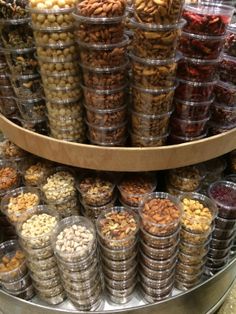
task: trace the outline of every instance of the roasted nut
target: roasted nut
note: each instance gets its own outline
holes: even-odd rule
[[[184,241],[189,244],[198,245],[203,245],[209,240],[209,236],[212,231],[211,227],[207,232],[200,234],[202,233],[195,233],[189,232],[183,228],[182,228],[180,232],[181,241]]]
[[[44,88],[45,96],[46,94],[46,99],[49,101],[55,101],[66,100],[69,102],[82,97],[82,89],[81,91],[80,87],[73,88],[69,88],[63,87],[62,88],[58,87],[59,88],[53,89]]]
[[[181,252],[179,252],[178,257],[179,261],[189,266],[194,265],[198,265],[202,263],[202,261],[206,256],[206,255],[204,252],[201,256],[201,254],[193,255],[188,255]]]
[[[127,115],[127,106],[120,107],[122,108],[102,110],[96,109],[86,106],[86,111],[87,121],[92,124],[96,126],[109,127],[113,127],[117,125],[119,125],[126,121]]]
[[[11,257],[7,255],[5,255],[1,257],[0,266],[0,273],[4,273],[11,272],[12,270],[16,270],[18,268],[25,262],[25,258],[24,254],[21,250],[17,250]],[[1,274],[0,275],[1,277]]]
[[[166,26],[166,27],[155,25],[144,24],[136,22],[134,19],[131,19],[131,24],[134,28],[134,34],[132,42],[132,50],[136,56],[143,58],[154,59],[166,59],[174,57],[176,51],[178,39],[181,33],[181,29],[185,22],[179,22],[181,23]]]
[[[141,136],[149,137],[155,137],[162,136],[166,134],[168,129],[171,112],[168,112],[161,115],[150,115],[138,113],[132,110],[131,115],[131,121],[132,129],[133,133],[134,133]]]
[[[123,207],[114,207],[107,210],[99,216],[96,224],[98,233],[99,234],[99,238],[102,244],[106,247],[112,249],[119,249],[132,247],[136,240],[137,233],[139,229],[139,223],[138,216],[131,210],[126,209]],[[118,269],[119,272],[123,269]],[[133,262],[133,257],[131,257],[131,258]],[[126,268],[122,270],[127,270]]]
[[[39,61],[41,75],[56,75],[60,74],[69,75],[75,75],[79,73],[79,67],[77,62],[75,61],[55,62],[51,62]]]
[[[23,176],[25,184],[31,186],[38,186],[41,184],[45,177],[48,173],[50,168],[50,164],[48,162],[48,164],[42,161],[36,161],[31,164],[26,166],[24,172]]]
[[[77,87],[80,82],[80,78],[78,74],[73,75],[69,75],[59,74],[60,75],[48,76],[43,75],[42,78],[42,79],[44,86],[50,89],[54,89],[58,87],[65,88],[63,87],[70,88],[74,89],[73,88]]]
[[[58,48],[61,46],[71,44],[75,43],[74,42],[74,36],[73,29],[66,31],[61,31],[57,32],[53,31],[48,32],[44,31],[39,31],[35,30],[34,32],[34,36],[35,40],[37,46],[43,45],[48,45],[48,50],[50,50],[50,47],[53,48],[53,46],[58,46]],[[40,47],[39,49],[37,49],[37,53],[40,57],[41,56],[39,52],[40,51]]]
[[[44,45],[40,46],[40,44],[37,48],[37,51],[38,59],[41,63],[48,62],[54,63],[63,62],[75,61],[78,53],[76,48],[74,44],[71,44],[67,45],[57,45],[59,46],[53,45]],[[59,68],[59,65],[57,65],[57,68]]]
[[[22,149],[12,142],[9,140],[7,139],[0,143],[0,146],[1,154],[4,158],[8,159],[12,159],[17,160],[22,158],[26,156],[27,152]]]
[[[184,2],[183,0],[178,0],[170,2],[166,0],[154,0],[150,1],[146,0],[134,0],[133,3],[135,11],[135,15],[136,19],[140,22],[153,24],[164,25],[169,25],[178,22],[181,16],[182,9]]]
[[[49,117],[50,115],[51,120],[55,119],[55,120],[63,118],[67,118],[80,116],[80,115],[82,112],[82,104],[81,99],[78,98],[73,101],[69,102],[65,101],[47,101],[46,104],[48,112]]]
[[[99,109],[114,109],[119,108],[123,106],[127,103],[127,90],[126,86],[124,86],[120,88],[112,90],[106,89],[108,90],[97,90],[93,88],[90,88],[83,86],[83,89],[86,106]]]
[[[75,128],[54,128],[51,126],[50,128],[51,136],[57,139],[66,141],[71,142],[75,142],[84,143],[86,139],[84,126],[81,126],[81,124],[77,124],[79,125]]]
[[[144,114],[155,115],[163,114],[168,112],[171,111],[172,107],[172,103],[175,89],[175,87],[173,87],[166,89],[159,90],[155,89],[153,90],[140,88],[136,86],[132,85],[132,96],[133,108],[136,112]]]
[[[81,194],[83,203],[90,206],[102,206],[108,203],[112,200],[114,188],[115,186],[111,179],[105,174],[94,174],[90,173],[92,174],[86,174],[80,178],[77,188]]]
[[[120,16],[124,15],[126,2],[123,0],[116,0],[118,1],[114,2],[111,0],[81,0],[77,5],[77,10],[80,14],[84,16],[95,17],[111,17]]]
[[[179,228],[181,215],[181,206],[178,200],[167,193],[158,192],[154,193],[148,195],[144,200],[141,205],[140,212],[143,229],[153,235],[158,236],[164,236],[169,235],[175,232]]]
[[[123,178],[118,186],[121,196],[121,201],[122,201],[126,204],[132,207],[140,206],[140,202],[144,199],[146,195],[154,191],[156,187],[157,183],[155,176],[153,175],[142,173],[138,173],[131,175],[127,175]]]
[[[175,85],[175,78],[177,67],[177,59],[175,58],[163,60],[154,60],[142,59],[132,54],[130,55],[131,59],[132,79],[135,85],[143,88],[152,89],[161,89],[171,87]]]

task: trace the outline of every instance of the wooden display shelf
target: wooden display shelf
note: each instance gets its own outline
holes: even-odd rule
[[[110,171],[147,171],[167,169],[180,167],[205,161],[227,153],[236,148],[236,128],[228,132],[193,142],[189,143],[159,147],[142,148],[120,147],[102,147],[93,145],[73,143],[58,140],[29,131],[13,123],[0,114],[0,127],[7,137],[23,149],[38,156],[61,163],[82,168]]]

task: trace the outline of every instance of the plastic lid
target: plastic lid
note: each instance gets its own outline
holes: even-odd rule
[[[188,101],[182,100],[175,97],[174,99],[174,103],[175,101],[178,102],[185,104],[183,105],[192,106],[204,105],[208,106],[206,105],[211,105],[213,102],[215,98],[213,97],[211,100],[207,101],[200,102]]]
[[[180,55],[178,55],[172,58],[160,60],[158,59],[145,59],[138,57],[132,53],[129,53],[129,57],[133,60],[140,63],[150,65],[163,65],[171,63],[175,63],[179,61],[180,57]]]
[[[226,35],[217,36],[209,35],[200,35],[192,33],[190,33],[182,31],[182,35],[181,36],[185,37],[189,37],[195,39],[202,40],[206,40],[211,41],[209,40],[217,41],[215,40],[220,41],[218,40],[224,41],[226,37]]]
[[[111,17],[99,17],[101,16],[95,17],[96,16],[90,17],[84,16],[79,14],[78,10],[76,10],[72,15],[76,21],[79,21],[84,23],[93,24],[109,24],[122,22],[127,15],[127,14],[121,16]]]
[[[127,46],[130,42],[129,37],[125,35],[122,41],[118,43],[110,44],[90,44],[83,41],[77,40],[76,41],[80,47],[97,50],[107,50],[112,49],[119,48]]]
[[[86,66],[81,63],[79,63],[82,69],[89,70],[87,71],[92,71],[98,73],[106,73],[117,72],[117,71],[126,69],[129,63],[128,60],[124,63],[125,64],[115,67],[104,67],[100,68],[90,67]]]
[[[143,93],[157,94],[161,94],[173,91],[176,89],[177,85],[176,83],[175,86],[170,87],[162,89],[147,89],[131,84],[131,88],[137,89],[138,90]]]
[[[216,80],[209,82],[197,82],[188,80],[180,79],[178,77],[177,82],[180,83],[178,82],[185,84],[196,86],[214,86],[217,82],[217,80]]]
[[[187,57],[183,55],[181,55],[179,62],[183,61],[182,60],[196,64],[202,65],[203,63],[203,65],[208,64],[217,64],[223,59],[220,57],[216,59],[209,60],[199,59]]]
[[[74,11],[74,7],[66,8],[49,9],[41,9],[28,7],[28,9],[32,15],[32,13],[39,14],[65,14],[72,13]]]
[[[186,5],[185,8],[186,11],[190,11],[198,14],[205,15],[232,15],[234,11],[234,7],[217,3],[209,2],[201,2],[199,3]]]
[[[179,29],[183,27],[186,23],[186,22],[183,18],[180,22],[173,24],[165,25],[147,24],[141,23],[136,20],[137,19],[132,18],[128,20],[132,25],[138,28],[148,31],[166,31],[174,29]]]

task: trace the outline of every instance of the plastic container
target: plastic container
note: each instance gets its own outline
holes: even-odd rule
[[[212,229],[210,229],[204,233],[196,233],[190,232],[182,228],[180,232],[180,236],[181,240],[182,240],[189,244],[196,245],[204,245],[209,239],[210,235],[212,231]]]
[[[65,87],[74,89],[73,88],[77,87],[80,82],[80,78],[79,74],[66,75],[65,76],[63,72],[62,74],[59,73],[58,75],[56,74],[49,76],[43,75],[42,78],[43,84],[46,88],[46,86],[50,89],[54,89],[57,87],[61,87],[61,88]]]
[[[218,81],[215,86],[214,89],[215,99],[217,103],[223,104],[230,107],[234,107],[236,103],[236,87],[234,84],[227,82],[222,81]]]
[[[219,213],[219,217],[229,219],[235,219],[236,217],[236,207],[235,203],[236,197],[236,184],[231,182],[225,181],[217,181],[210,186],[208,190],[208,194],[209,196],[217,205]]]
[[[210,248],[219,250],[223,250],[228,248],[228,247],[232,246],[234,238],[234,233],[230,238],[222,240],[223,239],[220,239],[212,238],[210,244]]]
[[[149,137],[156,137],[161,136],[166,134],[168,129],[169,123],[169,119],[171,115],[172,112],[168,112],[164,114],[160,115],[153,115],[141,114],[134,111],[132,111],[131,114],[131,124],[133,133],[134,133],[141,136]]]
[[[125,261],[129,260],[137,255],[138,249],[137,241],[130,247],[126,249],[121,249],[117,250],[113,249],[113,250],[108,248],[105,246],[99,241],[99,245],[101,254],[106,260],[109,264],[109,260],[112,261]]]
[[[180,20],[183,6],[184,5],[184,1],[182,0],[178,0],[174,3],[168,3],[166,7],[166,12],[159,10],[160,6],[160,4],[158,3],[154,3],[152,9],[151,13],[147,10],[146,9],[145,4],[141,6],[139,0],[135,0],[133,3],[134,12],[137,19],[142,22],[148,24],[167,25],[176,23]]]
[[[50,132],[51,137],[53,137],[57,139],[72,142],[79,142],[84,143],[86,139],[85,133],[85,129],[84,125],[77,124],[77,127],[71,127],[67,128],[61,127],[52,127],[54,126],[50,125]]]
[[[157,192],[155,193],[151,193],[145,197],[140,207],[139,212],[141,219],[141,225],[145,231],[150,233],[155,236],[167,236],[172,234],[178,230],[182,213],[182,206],[177,198],[167,193],[161,192]],[[159,211],[163,211],[164,206],[172,207],[172,217],[167,216],[162,216],[162,220],[155,220],[152,215],[154,214],[158,216]],[[150,202],[155,199],[160,202],[160,205],[155,208],[153,213],[148,215],[150,208],[147,207]],[[170,212],[170,207],[169,210]]]
[[[209,101],[200,102],[186,101],[175,98],[174,101],[174,106],[175,110],[174,115],[178,118],[185,120],[193,120],[193,121],[197,120],[201,120],[209,117],[210,107],[214,100],[213,99]]]
[[[140,237],[146,245],[150,248],[158,249],[162,249],[172,247],[176,245],[179,241],[179,229],[172,234],[171,235],[160,237],[162,236],[155,236],[145,231],[145,230],[142,226],[140,229]]]
[[[112,288],[108,285],[106,285],[107,293],[108,291],[108,296],[111,300],[113,303],[118,304],[123,304],[127,303],[131,300],[133,296],[132,293],[133,293],[135,289],[136,284],[135,282],[132,286],[126,289],[118,290]]]
[[[132,76],[132,81],[135,85],[145,89],[160,89],[172,87],[175,85],[175,78],[177,67],[177,62],[178,58],[172,58],[163,60],[159,60],[143,59],[136,56],[130,53],[131,62]]]
[[[225,106],[222,104],[216,103],[216,102],[211,106],[212,120],[215,122],[220,124],[229,125],[236,124],[236,107],[231,107]]]
[[[61,59],[56,62],[51,61],[53,62],[40,61],[39,59],[40,71],[40,72],[42,76],[59,75],[75,75],[79,73],[79,66],[77,61],[76,60],[70,61],[66,61],[62,59]]]
[[[30,275],[34,283],[34,285],[37,289],[41,290],[48,289],[52,289],[57,286],[60,285],[61,282],[59,277],[55,277],[47,280],[38,280],[38,278],[32,273],[30,273]]]
[[[198,276],[200,272],[201,274],[204,268],[205,261],[203,261],[200,263],[196,265],[191,265],[191,266],[181,263],[183,262],[178,261],[178,262],[176,266],[176,272],[182,273],[184,274]]]
[[[222,267],[226,265],[227,265],[227,264],[229,260],[229,255],[226,256],[222,258],[217,259],[215,258],[209,258],[209,257],[207,258],[206,267],[210,267],[215,268],[215,267],[217,268]]]
[[[119,43],[109,44],[88,44],[81,41],[76,41],[80,49],[80,59],[82,64],[89,67],[100,68],[107,67],[111,67],[111,68],[120,66],[122,64],[126,63],[127,59],[126,54],[127,47],[129,43],[129,39],[126,35]]]
[[[226,36],[214,36],[200,35],[192,33],[182,32],[181,36],[179,40],[179,49],[186,57],[198,59],[209,60],[214,60],[218,58],[223,48],[225,37]]]
[[[183,57],[179,60],[178,64],[177,75],[178,78],[192,81],[201,82],[206,82],[213,81],[217,79],[218,64],[219,64],[220,59],[210,60],[206,60],[191,58]]]
[[[225,264],[224,266],[218,267],[210,267],[206,266],[204,270],[204,274],[207,276],[211,276],[210,277],[214,275],[225,268]]]
[[[229,125],[225,125],[214,123],[213,121],[209,121],[208,125],[209,129],[209,135],[214,135],[221,134],[227,132],[228,132],[233,129],[234,129],[236,125],[235,124]]]
[[[159,115],[164,114],[171,111],[173,107],[172,103],[175,90],[176,86],[164,89],[147,89],[132,85],[131,87],[132,95],[132,102],[133,110],[138,113],[152,115]]]
[[[10,161],[2,160],[0,162],[0,196],[6,195],[5,194],[6,192],[12,190],[16,188],[20,185],[20,175],[17,169],[17,167],[16,163]]]
[[[101,127],[95,126],[87,122],[86,122],[88,126],[89,132],[89,138],[91,142],[96,143],[103,143],[106,145],[113,145],[113,143],[123,143],[127,136],[127,123],[125,122],[119,125],[120,126],[110,127]]]
[[[18,259],[19,263],[16,264],[14,268],[7,270],[1,269],[0,272],[0,281],[4,283],[11,283],[19,280],[26,275],[27,271],[26,263],[24,258],[20,260]],[[19,253],[23,254],[16,240],[9,240],[0,244],[0,253],[1,263],[3,257],[13,258],[18,252],[19,255]]]
[[[210,116],[203,118],[205,119],[197,120],[184,120],[173,116],[170,121],[171,133],[172,133],[178,136],[186,137],[198,137],[206,133],[207,127],[207,122],[209,121],[210,117]]]
[[[192,285],[197,285],[202,278],[203,272],[203,270],[198,273],[199,274],[190,275],[185,273],[179,272],[177,272],[175,276],[175,280],[181,283]]]
[[[41,292],[37,289],[35,289],[37,295],[40,299],[48,304],[52,305],[56,305],[61,303],[66,299],[66,295],[64,291],[63,290],[57,295],[52,296],[48,295],[47,296],[43,293],[45,292]]]
[[[82,87],[84,95],[84,98],[86,106],[96,109],[102,110],[122,108],[126,103],[127,105],[127,85],[125,85],[117,89],[111,89],[103,90],[91,88],[83,86]]]
[[[215,36],[220,35],[224,35],[227,27],[231,20],[234,10],[233,6],[229,6],[216,3],[207,3],[203,3],[193,4],[185,6],[183,13],[183,17],[188,23],[184,26],[184,30],[188,32],[192,32],[196,34],[211,35]]]
[[[161,136],[155,137],[151,137],[153,136],[148,137],[140,136],[131,132],[130,133],[132,146],[137,147],[156,147],[165,145],[169,133],[167,133]]]
[[[172,269],[176,263],[178,254],[178,252],[175,253],[171,258],[164,260],[158,260],[160,261],[151,258],[146,255],[141,251],[140,254],[140,261],[142,265],[144,265],[150,269],[154,271],[166,271]]]
[[[17,99],[17,106],[23,118],[27,120],[34,120],[41,119],[45,118],[45,110],[46,108],[44,99],[39,99],[35,98],[37,99]]]
[[[192,255],[198,255],[198,254],[202,255],[206,255],[208,252],[209,248],[209,244],[210,240],[209,241],[205,241],[207,242],[201,245],[195,245],[187,243],[183,241],[180,241],[179,247],[180,251],[181,252],[185,254]]]
[[[50,30],[55,31],[63,29],[70,29],[74,26],[73,25],[74,20],[72,16],[72,13],[74,9],[73,7],[62,8],[52,9],[47,8],[41,9],[39,7],[38,9],[36,5],[30,2],[29,5],[29,11],[31,15],[31,20],[33,28],[35,28],[41,30]]]
[[[98,231],[99,240],[103,245],[109,249],[116,250],[122,250],[127,249],[133,247],[134,243],[136,243],[137,235],[139,228],[139,217],[135,212],[123,207],[114,207],[107,210],[102,213],[98,218],[96,223],[97,233]],[[113,235],[108,231],[110,226],[111,230],[117,230],[118,236],[113,231]],[[120,218],[124,220],[126,231],[124,235],[124,225],[122,225]],[[113,219],[113,223],[115,222],[115,229],[111,228],[114,226],[110,222],[111,217]],[[120,236],[119,232],[123,232]]]
[[[17,110],[17,105],[16,101],[14,97],[0,97],[0,109],[1,113],[5,116],[11,115],[11,114],[16,112]]]
[[[202,260],[204,260],[206,258],[206,254],[205,253],[196,255],[192,255],[186,254],[180,251],[178,255],[178,260],[184,264],[191,266],[192,265],[196,265],[201,264]]]
[[[144,297],[149,303],[153,303],[157,302],[166,298],[170,295],[173,288],[173,283],[172,283],[165,287],[160,289],[154,289],[145,285],[141,283],[141,290]]]
[[[179,144],[189,142],[200,140],[206,137],[207,137],[207,132],[201,135],[196,137],[182,136],[178,136],[174,134],[170,133],[168,140],[169,143],[172,144]],[[170,192],[172,191],[170,190],[168,190],[169,193],[174,194]],[[177,193],[179,193],[179,190],[177,190]],[[172,190],[173,192],[173,189]]]
[[[164,260],[169,259],[174,255],[175,255],[178,249],[179,242],[175,243],[176,244],[172,246],[167,248],[159,248],[161,249],[149,247],[146,243],[141,240],[140,245],[141,243],[140,249],[145,255],[151,258],[159,261],[159,260],[163,261]]]
[[[96,246],[95,239],[95,230],[93,225],[89,220],[84,217],[79,217],[74,216],[66,218],[60,222],[59,223],[52,236],[52,243],[55,254],[61,259],[65,262],[72,263],[81,262],[89,256],[94,250],[95,244]],[[84,227],[90,233],[91,237],[87,243],[86,246],[87,246],[85,251],[84,252],[78,251],[71,252],[71,253],[67,250],[64,251],[59,249],[57,244],[58,238],[57,240],[58,237],[65,229],[72,228],[74,225]]]
[[[106,67],[100,68],[88,67],[81,64],[82,71],[83,73],[82,78],[83,76],[83,84],[88,87],[90,88],[102,90],[111,89],[117,89],[123,87],[127,82],[127,68],[128,62],[125,63],[116,67],[110,68]]]
[[[205,172],[206,176],[204,180],[205,185],[209,184],[207,183],[213,183],[211,182],[217,181],[222,178],[224,170],[226,169],[227,165],[225,159],[221,158],[215,158],[208,161],[204,162],[205,168]]]
[[[80,87],[72,88],[62,87],[64,88],[57,87],[59,88],[53,89],[44,88],[44,90],[47,102],[48,101],[56,101],[65,100],[69,102],[82,97],[82,89],[81,91]]]
[[[101,287],[101,275],[100,275],[97,270],[92,277],[87,280],[79,281],[68,280],[64,280],[62,275],[63,284],[65,288],[65,290],[69,292],[72,297],[76,297],[79,299],[84,299],[93,293],[94,293],[94,290],[102,288]]]
[[[40,259],[33,257],[28,253],[25,251],[27,259],[27,265],[29,269],[30,269],[32,273],[38,273],[40,276],[40,272],[43,271],[49,270],[57,266],[56,259],[53,255],[51,257],[47,258]]]
[[[229,56],[225,54],[223,54],[222,57],[222,61],[220,62],[219,69],[219,76],[221,80],[229,83],[236,84],[236,73],[235,75],[236,67],[236,57]]]
[[[75,19],[75,35],[77,39],[85,43],[92,44],[113,44],[121,42],[123,38],[124,32],[124,20],[125,16],[109,17],[102,17],[97,16],[91,17],[83,16],[78,12],[76,12],[72,15]]]
[[[129,278],[130,279],[124,280],[120,280],[118,281],[112,280],[105,276],[104,278],[107,285],[115,290],[118,290],[127,289],[135,283],[137,282],[137,278],[136,273],[134,276]]]
[[[4,51],[9,68],[12,75],[18,75],[16,76],[23,75],[30,75],[37,74],[38,63],[35,57],[35,48],[29,47],[31,48],[20,49],[16,49],[4,50]]]
[[[175,288],[181,291],[186,291],[191,289],[197,285],[201,282],[201,278],[192,283],[188,283],[179,281],[176,279],[175,281],[175,285],[174,283]]]
[[[124,175],[124,176],[121,180],[121,181],[117,187],[118,187],[121,197],[120,196],[121,201],[131,207],[138,207],[140,206],[140,202],[143,201],[144,197],[155,190],[157,185],[157,181],[155,175],[156,174],[143,172],[144,173],[128,174]]]
[[[21,99],[36,98],[41,98],[44,96],[43,89],[41,86],[41,79],[39,75],[29,75],[24,76],[20,76],[12,77],[12,82],[15,93],[17,97]]]
[[[34,35],[36,46],[39,47],[44,45],[45,47],[46,45],[49,47],[55,46],[62,47],[66,45],[74,44],[74,39],[73,28],[66,30],[61,29],[63,30],[54,31],[56,30],[51,31],[51,30],[44,31],[35,29],[34,31]],[[40,56],[39,52],[37,56]]]
[[[235,183],[236,183],[236,174],[230,174],[232,175],[227,175],[224,179],[225,181],[229,181]]]
[[[105,276],[106,276],[112,280],[119,281],[126,280],[130,280],[128,279],[135,277],[137,273],[137,263],[135,263],[131,268],[126,271],[114,271],[107,268],[103,268],[103,272]]]
[[[236,24],[234,23],[235,24],[230,24],[227,28],[226,34],[226,38],[225,42],[224,51],[225,53],[231,56],[236,57]]]
[[[127,114],[127,106],[125,105],[120,108],[114,109],[108,109],[106,110],[102,109],[98,109],[86,106],[85,105],[86,111],[86,113],[87,121],[95,126],[109,127],[113,127],[122,124],[125,120],[126,122]]]
[[[12,295],[16,297],[21,299],[28,300],[32,299],[35,294],[34,289],[32,285],[31,285],[24,290],[22,291],[11,292],[11,296]],[[5,292],[9,293],[8,291]]]
[[[165,25],[148,24],[140,23],[133,18],[130,19],[131,28],[134,28],[134,34],[132,42],[132,50],[135,55],[142,58],[153,59],[162,59],[171,58],[175,56],[178,40],[181,33],[181,29],[185,23],[183,20],[175,24]]]
[[[10,78],[9,80],[9,75],[7,74],[0,74],[0,85],[4,85],[7,86],[11,85]]]
[[[31,285],[31,279],[28,273],[25,276],[18,280],[13,282],[1,282],[1,285],[4,290],[11,294],[13,292],[19,292],[23,290],[24,290]]]
[[[113,270],[116,272],[123,271],[127,271],[132,268],[132,265],[136,264],[136,255],[138,254],[135,254],[128,259],[121,261],[114,261],[109,259],[104,256],[101,257],[102,263],[103,263],[103,267],[110,268],[108,269]]]
[[[0,94],[1,98],[4,97],[4,98],[6,97],[15,98],[15,93],[13,88],[11,87],[13,86],[2,86],[4,85],[0,86]]]
[[[172,263],[174,264],[168,269],[164,270],[153,270],[146,266],[142,263],[140,263],[139,274],[140,272],[141,276],[143,275],[147,278],[151,279],[152,281],[156,280],[157,281],[167,280],[170,278],[172,278],[175,272],[176,263]]]
[[[31,131],[34,132],[45,135],[48,135],[48,129],[47,120],[45,119],[27,120],[23,119],[19,117],[14,118],[18,121],[19,121],[21,126],[26,129]]]
[[[178,85],[175,92],[175,97],[181,100],[196,102],[210,101],[212,99],[215,81],[209,82],[196,82],[178,79]]]
[[[224,256],[228,256],[231,249],[231,245],[226,249],[216,249],[210,248],[208,253],[208,257],[213,258],[220,259],[226,257]]]
[[[76,63],[76,57],[78,52],[74,43],[68,43],[70,44],[56,45],[58,44],[42,45],[38,45],[37,48],[37,57],[39,61],[41,64],[45,62],[47,63],[54,64],[62,63],[67,62],[72,62]],[[57,65],[56,68],[60,69],[60,66]]]

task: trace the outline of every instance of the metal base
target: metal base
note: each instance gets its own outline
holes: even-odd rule
[[[96,314],[120,313],[125,314],[152,314],[156,313],[167,314],[213,314],[218,309],[225,299],[233,284],[236,276],[236,257],[226,267],[226,268],[211,278],[202,283],[193,289],[171,297],[158,303],[145,305],[143,303],[138,297],[138,295],[128,304],[122,306],[115,306],[106,304],[104,308],[96,310]],[[52,307],[39,302],[36,298],[30,302],[13,297],[1,291],[0,292],[0,314],[56,314],[81,313],[73,308],[70,303],[67,301],[57,306]]]

